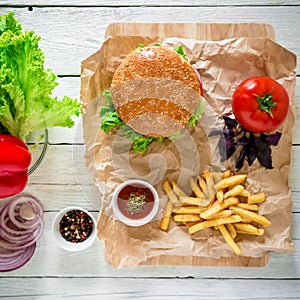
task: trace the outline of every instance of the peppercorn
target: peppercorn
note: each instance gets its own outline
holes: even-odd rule
[[[90,235],[92,231],[93,227],[93,222],[90,216],[89,216],[84,212],[80,210],[75,209],[65,213],[59,224],[60,226],[60,232],[64,239],[68,241],[73,243],[77,243],[85,241]]]

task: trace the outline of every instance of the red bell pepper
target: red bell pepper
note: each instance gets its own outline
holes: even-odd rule
[[[24,189],[26,185],[28,180],[28,176],[27,171],[30,165],[31,161],[31,154],[29,153],[27,145],[19,139],[13,136],[4,134],[0,134],[0,198],[4,198],[15,195],[19,193]]]

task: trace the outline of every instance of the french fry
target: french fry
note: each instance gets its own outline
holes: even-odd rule
[[[194,226],[194,225],[199,223],[199,221],[194,221],[190,222],[184,222],[185,226],[189,227],[188,228],[192,226]]]
[[[190,197],[181,197],[179,198],[182,204],[185,205],[194,205],[198,206],[203,207],[207,206],[209,203],[209,201],[203,198],[201,199],[202,198]]]
[[[204,194],[205,197],[209,196],[208,195],[207,186],[205,180],[200,176],[198,176],[198,182],[203,194]]]
[[[231,206],[233,207],[229,207],[234,211],[234,213],[241,216],[242,217],[249,219],[258,223],[265,226],[270,226],[271,224],[269,220],[265,217],[254,212],[246,210],[242,208]]]
[[[237,207],[252,211],[258,211],[258,205],[254,204],[243,203],[240,203],[236,204]]]
[[[243,253],[234,240],[238,234],[256,235],[257,236],[263,235],[265,230],[256,226],[256,223],[266,226],[272,225],[267,218],[258,213],[260,203],[266,200],[266,195],[263,193],[251,194],[246,188],[245,182],[247,178],[247,174],[241,174],[235,175],[232,171],[228,170],[224,172],[212,172],[206,170],[196,178],[191,178],[189,182],[195,196],[188,196],[177,186],[176,182],[172,181],[172,189],[168,181],[165,181],[163,185],[169,199],[164,211],[160,224],[161,230],[167,230],[171,219],[179,225],[185,225],[188,231],[191,235],[206,228],[210,228],[220,231],[223,237],[237,256]]]
[[[200,188],[196,180],[194,180],[196,179],[192,177],[191,179],[190,177],[190,185],[197,198],[205,198],[205,197]]]
[[[221,190],[220,190],[216,192],[216,197],[218,202],[221,203],[223,202],[224,198],[224,192]]]
[[[254,226],[255,225],[240,223],[236,223],[232,225],[234,226],[234,227],[238,233],[242,233],[254,235],[263,235],[264,233],[264,229],[260,229]]]
[[[239,194],[244,190],[244,186],[240,185],[237,185],[235,186],[231,189],[227,191],[224,195],[224,197],[225,199],[229,197],[241,195]]]
[[[177,196],[178,197],[183,197],[187,196],[186,193],[179,188],[175,181],[172,181],[172,187],[174,192]]]
[[[177,206],[181,203],[180,202],[177,197],[175,193],[173,191],[171,187],[169,182],[166,180],[165,182],[164,180],[163,186],[168,196],[168,198],[172,201],[173,205]]]
[[[248,218],[242,217],[241,216],[242,220],[242,223],[248,224],[252,222],[252,220]]]
[[[232,237],[224,225],[219,225],[217,228],[219,229],[221,233],[228,245],[229,245],[236,255],[241,255],[242,253],[241,249],[240,249],[234,241]]]
[[[223,179],[229,178],[231,175],[231,171],[229,170],[225,170],[227,171],[224,171],[223,175]]]
[[[217,201],[212,204],[207,210],[203,211],[200,215],[201,218],[206,219],[222,210],[226,210],[225,209],[234,205],[238,203],[240,201],[235,197],[230,197],[226,199],[221,203],[217,202]]]
[[[184,206],[178,207],[174,209],[173,208],[173,213],[180,214],[196,214],[200,215],[200,214],[203,210],[204,209],[199,207],[199,206],[194,205],[192,206]]]
[[[205,228],[213,227],[216,226],[224,224],[232,223],[236,223],[241,222],[241,217],[237,215],[234,215],[227,218],[215,219],[211,220],[207,220],[194,225],[189,228],[189,233],[192,234],[199,231],[204,229]]]
[[[237,233],[235,229],[235,228],[232,223],[229,223],[225,225],[233,240],[237,235]]]
[[[161,229],[166,231],[168,228],[172,215],[173,208],[173,204],[171,200],[168,200],[167,204],[164,210],[160,223],[160,227]]]
[[[201,219],[199,215],[197,214],[176,214],[174,217],[174,221],[177,222],[188,222],[201,221]]]
[[[247,190],[245,188],[239,195],[239,196],[248,197],[252,194]]]
[[[208,217],[207,219],[212,220],[210,219],[215,219],[226,218],[232,215],[233,213],[233,211],[231,210],[224,210],[222,211],[221,211],[215,214]]]
[[[206,196],[210,201],[211,203],[214,200],[215,196],[214,181],[212,175],[209,170],[205,170],[203,173],[203,178],[205,179],[207,188]]]
[[[240,184],[246,180],[247,176],[246,174],[237,174],[239,175],[234,175],[230,177],[222,179],[219,183],[215,184],[215,186],[214,186],[216,191]]]
[[[259,193],[255,194],[249,195],[247,200],[248,204],[255,204],[263,202],[266,200],[266,196],[265,193]]]

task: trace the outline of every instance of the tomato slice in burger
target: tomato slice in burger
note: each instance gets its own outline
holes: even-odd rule
[[[248,78],[240,84],[239,84],[234,93],[232,99],[232,109],[236,119],[243,127],[252,132],[269,132],[274,130],[280,126],[286,118],[289,110],[289,97],[287,92],[283,86],[271,78],[262,76]]]

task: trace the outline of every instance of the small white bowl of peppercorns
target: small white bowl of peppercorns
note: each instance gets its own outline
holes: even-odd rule
[[[146,224],[150,222],[156,216],[159,206],[159,198],[156,189],[149,183],[143,180],[134,179],[132,180],[128,180],[120,184],[116,189],[113,195],[112,203],[112,207],[116,217],[122,222],[127,225],[132,226],[141,226]]]
[[[97,235],[96,222],[94,218],[91,213],[84,209],[79,207],[68,207],[61,210],[55,217],[53,221],[52,228],[54,236],[59,246],[64,249],[72,252],[85,250],[92,245]]]

